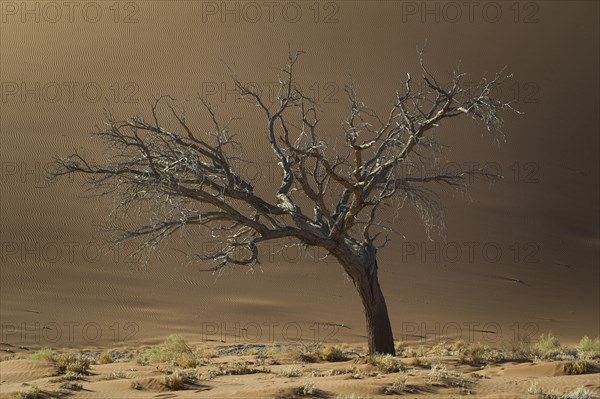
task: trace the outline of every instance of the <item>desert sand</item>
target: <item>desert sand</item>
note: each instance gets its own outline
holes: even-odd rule
[[[568,367],[585,363],[572,351],[564,349],[555,357],[539,358],[540,352],[535,355],[523,351],[525,346],[496,350],[480,345],[469,345],[459,342],[412,346],[408,343],[399,344],[397,356],[368,357],[361,345],[339,345],[326,347],[318,345],[232,345],[203,343],[198,345],[187,345],[181,338],[171,336],[165,343],[149,348],[121,348],[108,351],[88,349],[73,355],[87,360],[89,367],[76,363],[63,367],[58,353],[45,357],[27,348],[16,348],[4,345],[3,350],[12,354],[2,361],[3,398],[13,398],[15,394],[39,392],[39,397],[108,398],[196,398],[382,398],[394,395],[410,398],[453,398],[466,397],[489,398],[592,398],[600,392],[599,362],[597,358],[585,362],[587,369]]]

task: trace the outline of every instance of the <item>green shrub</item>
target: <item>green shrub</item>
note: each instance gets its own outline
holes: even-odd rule
[[[186,343],[183,337],[176,335],[171,335],[160,345],[148,349],[138,356],[138,362],[143,363],[151,363],[172,362],[174,365],[187,368],[186,366],[194,367],[199,363],[195,358],[191,349]]]
[[[565,364],[564,369],[565,373],[569,375],[576,375],[585,374],[594,371],[594,364],[590,361],[586,359],[579,359],[575,361]]]
[[[549,359],[553,358],[562,353],[563,349],[561,345],[559,340],[550,333],[547,336],[542,334],[538,342],[535,346],[536,353],[540,358],[545,359]]]
[[[30,355],[30,358],[34,360],[43,361],[48,361],[52,362],[55,361],[55,354],[51,348],[45,347]]]
[[[182,336],[178,335],[171,335],[164,341],[163,346],[164,350],[171,353],[180,353],[191,352],[191,350],[187,344]]]
[[[600,357],[600,338],[596,338],[593,340],[588,337],[589,336],[584,336],[580,341],[577,347],[577,353],[580,358],[595,358]]]

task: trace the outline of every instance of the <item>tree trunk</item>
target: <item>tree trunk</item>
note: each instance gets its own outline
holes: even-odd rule
[[[353,280],[362,301],[366,318],[369,354],[379,353],[395,355],[395,351],[393,335],[391,325],[385,300],[378,281],[378,271],[376,257],[376,252],[375,248],[363,246],[360,256],[344,257],[338,258],[342,263],[343,267]]]

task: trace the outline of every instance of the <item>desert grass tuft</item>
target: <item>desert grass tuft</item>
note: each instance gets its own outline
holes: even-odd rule
[[[69,372],[77,374],[87,375],[89,373],[89,369],[91,361],[90,358],[84,356],[80,354],[60,354],[55,357],[55,362],[61,374],[65,374]]]
[[[30,358],[34,360],[54,362],[55,360],[55,356],[56,356],[54,352],[51,348],[45,347],[30,355]]]
[[[421,357],[414,357],[412,360],[411,364],[416,367],[426,368],[430,368],[431,366],[431,361],[425,358]]]
[[[180,369],[176,369],[171,373],[165,374],[162,379],[161,384],[167,388],[171,390],[180,390],[184,387],[187,378],[185,374]]]
[[[313,395],[314,394],[316,390],[315,385],[313,382],[307,382],[302,388],[302,394],[305,396]]]
[[[589,373],[594,371],[595,367],[594,363],[587,359],[577,359],[577,360],[565,364],[564,370],[567,375],[577,375]]]
[[[568,393],[564,394],[562,399],[599,399],[598,395],[597,395],[591,391],[583,387],[580,387]]]
[[[96,360],[96,363],[101,364],[109,364],[114,362],[114,359],[111,353],[107,352],[101,352],[98,356]]]
[[[538,357],[542,359],[552,359],[560,355],[563,351],[562,345],[561,345],[559,340],[550,333],[547,335],[542,334],[539,340],[534,347],[535,352]]]
[[[80,383],[72,381],[65,381],[67,382],[63,382],[60,386],[60,388],[72,391],[78,391],[82,389],[83,389],[83,385]]]
[[[152,347],[146,350],[138,356],[138,362],[142,364],[169,362],[174,366],[182,368],[193,368],[199,365],[200,363],[190,347],[188,346],[183,337],[176,335],[171,335],[160,345]]]
[[[528,394],[534,395],[538,395],[543,394],[543,390],[541,386],[539,385],[538,381],[532,381],[527,391]]]
[[[580,341],[577,347],[577,353],[578,357],[585,359],[596,358],[600,357],[600,338],[591,339],[587,336],[584,336]]]
[[[281,376],[289,378],[294,378],[302,376],[303,374],[302,370],[296,367],[291,366],[281,370],[278,374]]]
[[[599,399],[599,397],[594,393],[583,387],[577,388],[575,390],[565,393],[561,393],[554,390],[549,392],[545,392],[541,387],[532,385],[528,391],[530,393],[534,393],[539,396],[540,394],[543,399]]]
[[[323,355],[323,351],[322,344],[318,343],[310,343],[308,344],[303,344],[300,346],[291,348],[288,353],[291,360],[296,361],[307,363],[313,363],[317,362],[321,359]]]
[[[336,345],[326,347],[321,354],[321,359],[331,362],[335,362],[347,360],[347,355],[346,357],[344,350],[340,346]]]
[[[505,359],[505,355],[501,352],[493,349],[478,342],[469,345],[466,349],[462,349],[459,355],[459,363],[468,364],[474,366],[481,366],[493,363],[497,363]]]
[[[41,393],[40,389],[36,386],[34,386],[29,389],[25,391],[20,391],[15,393],[10,396],[9,395],[9,399],[40,399],[41,397]]]
[[[378,368],[381,372],[388,373],[393,373],[404,370],[404,367],[399,359],[391,355],[387,354],[379,354],[377,353],[371,356],[370,355],[369,363]]]
[[[406,382],[408,378],[408,375],[404,372],[400,372],[392,384],[388,387],[384,388],[384,393],[387,394],[394,395],[398,395],[402,394],[402,393],[406,387]]]
[[[208,379],[214,378],[218,376],[227,375],[241,375],[263,373],[271,373],[271,370],[265,367],[259,368],[250,367],[250,365],[246,362],[235,362],[231,364],[227,363],[219,364],[216,369],[213,368],[207,371]]]

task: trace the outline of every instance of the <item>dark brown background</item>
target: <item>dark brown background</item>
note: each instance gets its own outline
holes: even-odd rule
[[[468,119],[439,128],[443,143],[449,144],[448,161],[499,164],[506,179],[497,185],[476,184],[469,198],[447,195],[447,242],[462,247],[463,253],[455,263],[440,240],[439,263],[430,256],[407,255],[401,235],[381,253],[381,277],[397,338],[410,339],[408,332],[430,337],[460,324],[463,339],[495,341],[495,335],[469,337],[465,323],[480,323],[473,329],[501,329],[501,339],[512,339],[518,330],[532,337],[551,331],[567,342],[598,335],[599,281],[598,87],[599,7],[596,1],[478,2],[471,19],[462,3],[426,2],[430,15],[408,13],[423,2],[343,1],[317,4],[321,14],[315,23],[314,2],[293,2],[303,13],[298,22],[287,21],[280,13],[286,3],[276,2],[274,20],[268,21],[264,2],[256,2],[264,14],[255,24],[245,20],[244,3],[226,3],[243,11],[237,23],[234,15],[206,15],[206,7],[222,7],[222,2],[178,1],[120,2],[118,22],[109,2],[94,2],[104,12],[98,22],[85,21],[81,2],[70,22],[65,10],[58,20],[43,3],[25,2],[40,13],[21,15],[21,2],[3,2],[0,30],[1,126],[1,306],[2,340],[52,344],[35,324],[59,330],[61,344],[114,344],[114,329],[130,333],[128,321],[139,327],[125,341],[152,341],[175,332],[198,335],[203,322],[234,323],[296,322],[303,327],[303,339],[312,339],[311,322],[344,323],[333,339],[363,339],[363,319],[357,295],[337,264],[297,258],[266,263],[254,273],[232,269],[219,278],[202,273],[169,251],[152,260],[147,271],[131,271],[121,255],[116,259],[107,250],[95,261],[104,204],[77,197],[83,193],[80,181],[64,181],[48,187],[43,174],[52,157],[79,148],[90,154],[99,154],[99,142],[88,137],[107,106],[119,117],[147,111],[150,97],[165,93],[183,100],[224,84],[231,89],[226,63],[245,81],[273,83],[290,47],[307,51],[300,63],[301,82],[319,92],[325,136],[338,139],[345,105],[341,87],[351,75],[366,103],[384,113],[406,72],[420,76],[415,48],[428,43],[428,64],[442,76],[459,62],[473,80],[507,65],[515,80],[502,96],[513,96],[524,116],[507,115],[507,142],[499,147]],[[271,162],[264,135],[252,117],[253,108],[220,90],[210,98],[222,115],[246,118],[235,126],[252,157]],[[423,232],[408,208],[398,222],[398,230],[420,249],[426,245]],[[480,249],[487,244],[502,248],[503,254],[497,263],[485,258]],[[95,102],[82,95],[83,86],[101,88],[103,100]],[[81,331],[89,322],[101,325],[102,339]],[[480,243],[471,262],[466,252],[468,242]],[[69,322],[77,323],[73,340],[66,336]],[[26,336],[12,331],[24,327],[37,331]],[[54,101],[53,87],[62,86],[62,97]],[[22,91],[37,86],[40,99]],[[72,102],[65,82],[76,85]],[[462,18],[454,20],[455,5],[461,6]],[[135,22],[122,19],[133,10]],[[332,21],[326,22],[325,15],[335,11]]]

